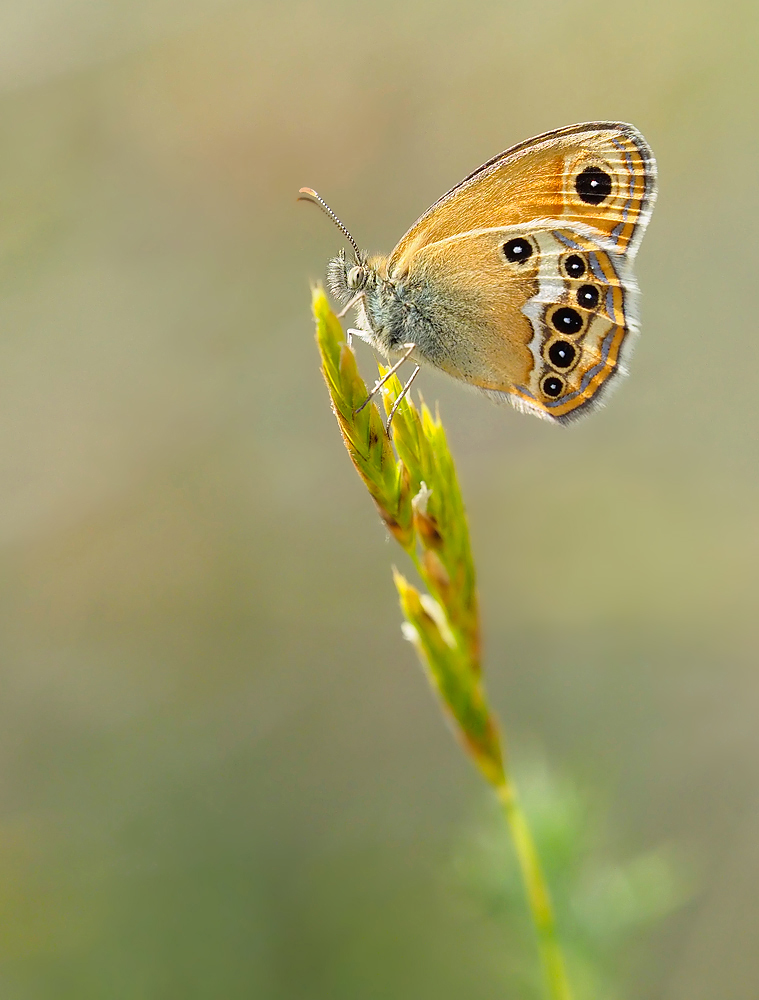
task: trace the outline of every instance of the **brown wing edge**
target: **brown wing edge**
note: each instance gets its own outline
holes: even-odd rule
[[[629,373],[626,364],[630,357],[640,330],[628,326],[614,366],[592,396],[568,412],[560,415],[553,414],[536,401],[534,402],[517,392],[483,389],[478,389],[496,403],[502,404],[507,402],[520,412],[534,415],[548,422],[558,425],[566,425],[583,420],[596,410],[604,407],[613,393],[617,390]]]

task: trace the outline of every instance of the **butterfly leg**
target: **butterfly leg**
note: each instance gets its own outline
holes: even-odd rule
[[[365,298],[365,292],[360,291],[350,299],[346,305],[336,314],[336,318],[342,319],[352,307],[356,305]]]
[[[346,331],[346,339],[348,346],[352,347],[352,340],[354,336],[366,343],[371,343],[370,338],[366,331],[355,328],[348,328]]]
[[[404,352],[400,359],[377,381],[364,402],[353,412],[360,413],[386,383],[398,370],[416,348],[416,344],[407,344],[402,345]]]
[[[386,423],[386,432],[390,437],[392,421],[400,403],[408,392],[413,382],[420,370],[420,366],[416,365],[413,372],[401,390],[392,407]]]

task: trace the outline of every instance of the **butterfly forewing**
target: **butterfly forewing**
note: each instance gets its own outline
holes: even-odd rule
[[[648,221],[656,192],[656,168],[654,158],[643,136],[633,126],[622,123],[585,123],[544,134],[513,147],[482,166],[434,204],[407,233],[390,256],[389,273],[404,274],[414,254],[431,243],[473,230],[523,224],[538,219],[555,219],[567,224],[588,224],[611,243],[616,251],[634,256]]]

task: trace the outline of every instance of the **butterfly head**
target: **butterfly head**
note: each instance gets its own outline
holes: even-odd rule
[[[363,253],[358,252],[353,260],[347,260],[344,249],[340,254],[330,260],[327,269],[327,279],[330,290],[338,301],[345,302],[362,292],[371,290],[375,286],[377,279],[377,272]]]

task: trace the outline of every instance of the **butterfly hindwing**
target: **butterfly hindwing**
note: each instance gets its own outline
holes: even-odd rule
[[[623,368],[637,331],[636,288],[628,260],[614,249],[614,243],[583,224],[570,226],[546,218],[526,225],[472,231],[425,246],[412,255],[405,280],[420,308],[428,310],[435,329],[457,331],[449,340],[442,334],[419,345],[421,358],[495,397],[507,398],[519,408],[561,422],[590,411]],[[445,313],[434,313],[445,302]]]

